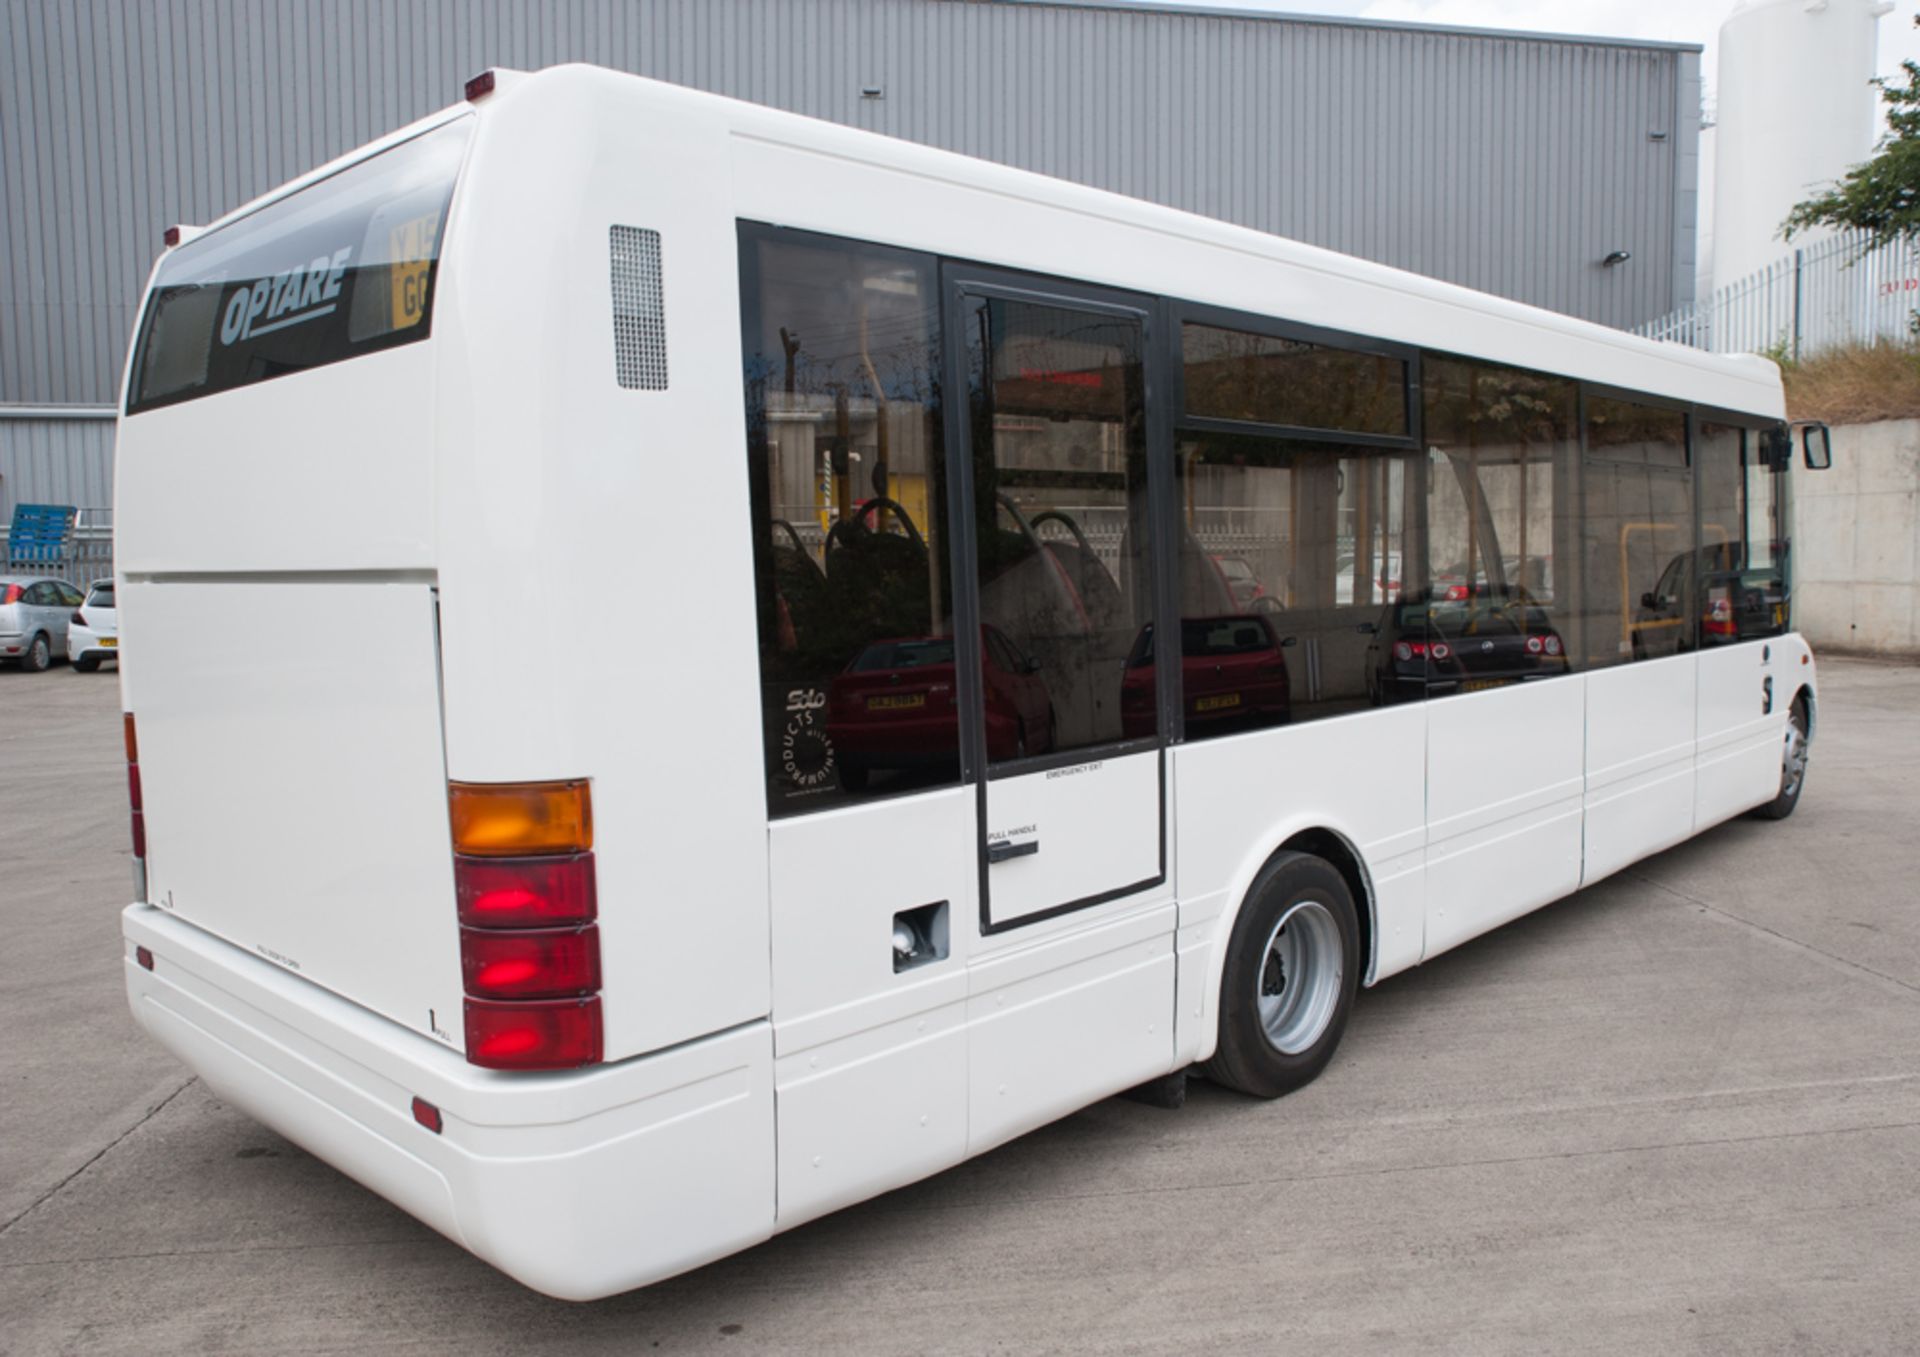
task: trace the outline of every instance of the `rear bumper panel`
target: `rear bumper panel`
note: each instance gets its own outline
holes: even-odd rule
[[[650,1056],[576,1073],[512,1076],[470,1067],[457,1052],[378,1016],[142,903],[124,912],[125,974],[135,1019],[230,1102],[525,1284],[560,1299],[594,1299],[660,1280],[769,1237],[774,1217],[774,1125],[770,1028],[757,1022]],[[443,1133],[427,1132],[410,1115],[415,1095],[441,1109]],[[138,944],[153,951],[155,970],[142,969],[133,955]]]

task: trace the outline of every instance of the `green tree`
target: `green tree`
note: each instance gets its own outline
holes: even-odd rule
[[[1782,225],[1785,239],[1818,227],[1852,228],[1868,232],[1872,246],[1920,238],[1920,64],[1908,59],[1902,62],[1904,81],[1882,79],[1874,81],[1887,108],[1889,130],[1873,158],[1849,170],[1838,182],[1796,205]]]

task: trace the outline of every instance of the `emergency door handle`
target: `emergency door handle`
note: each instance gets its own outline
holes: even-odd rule
[[[1037,855],[1040,847],[1037,838],[1014,842],[1002,840],[990,842],[987,849],[987,859],[989,864],[996,864],[1023,856]]]

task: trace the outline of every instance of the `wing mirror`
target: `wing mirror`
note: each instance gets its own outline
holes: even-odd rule
[[[1804,466],[1809,470],[1818,471],[1829,469],[1832,463],[1830,431],[1827,425],[1818,422],[1805,424],[1801,429]]]

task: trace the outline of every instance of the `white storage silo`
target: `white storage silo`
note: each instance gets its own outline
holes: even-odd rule
[[[1713,195],[1713,283],[1717,289],[1773,263],[1791,248],[1778,234],[1793,206],[1871,155],[1879,127],[1877,92],[1869,85],[1875,71],[1878,20],[1894,8],[1885,0],[1742,0],[1720,29]]]

